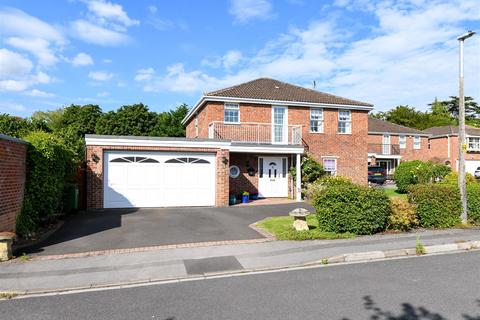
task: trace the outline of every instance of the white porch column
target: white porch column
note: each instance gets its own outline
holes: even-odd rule
[[[302,201],[301,192],[301,154],[296,154],[296,200],[298,201]]]

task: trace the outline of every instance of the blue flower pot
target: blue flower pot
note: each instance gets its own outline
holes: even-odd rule
[[[229,205],[235,205],[237,200],[236,197],[236,195],[230,195],[229,198]]]
[[[249,196],[247,195],[242,195],[242,203],[248,203],[249,201]]]
[[[250,197],[251,200],[257,200],[258,198],[258,194],[251,194]]]

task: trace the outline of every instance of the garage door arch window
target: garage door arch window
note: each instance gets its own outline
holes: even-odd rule
[[[210,162],[204,159],[192,157],[181,157],[179,158],[173,158],[166,161],[164,162],[167,163],[182,163],[187,164],[185,163],[202,164],[210,164]]]
[[[159,163],[159,161],[158,160],[146,157],[119,157],[121,158],[117,158],[110,160],[110,162],[115,163],[135,163],[133,162],[142,163]]]

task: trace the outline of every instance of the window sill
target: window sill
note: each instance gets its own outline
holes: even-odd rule
[[[323,130],[322,132],[309,131],[310,134],[324,134]]]
[[[225,122],[224,120],[223,124],[232,125],[239,125],[242,123],[240,122]]]
[[[352,133],[351,132],[347,133],[343,133],[337,132],[337,134],[342,135],[351,135]]]

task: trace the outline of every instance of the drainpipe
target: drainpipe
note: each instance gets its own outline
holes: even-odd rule
[[[298,201],[302,201],[301,192],[301,156],[300,154],[296,154],[296,175],[297,179],[296,180],[296,200]]]

